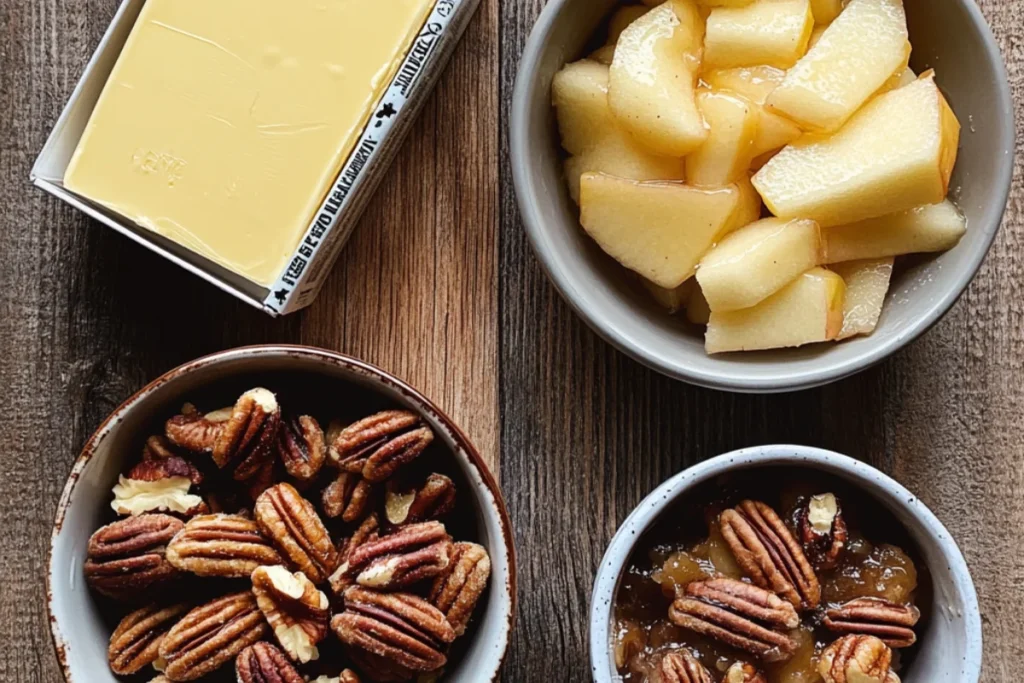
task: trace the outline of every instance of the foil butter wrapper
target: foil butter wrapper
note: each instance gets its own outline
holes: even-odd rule
[[[289,260],[270,287],[263,287],[148,229],[65,188],[63,178],[103,89],[146,1],[123,0],[31,170],[31,181],[38,187],[240,299],[276,317],[297,311],[312,303],[419,112],[438,79],[478,5],[480,0],[437,0],[381,97],[354,147],[303,234]]]

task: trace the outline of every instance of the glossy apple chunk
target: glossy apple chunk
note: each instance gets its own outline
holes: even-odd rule
[[[701,260],[697,273],[697,280],[711,310],[715,312],[737,310],[754,306],[821,262],[822,252],[819,226],[813,221],[804,219],[788,220],[769,218],[748,225],[728,235]]]
[[[894,258],[885,258],[846,262],[834,265],[829,268],[842,277],[846,285],[846,292],[843,315],[843,326],[837,338],[841,340],[860,335],[869,335],[874,331],[880,318],[886,295],[889,289],[894,262]]]
[[[768,108],[797,122],[808,129],[818,131],[834,131],[843,125],[890,77],[906,68],[910,52],[905,12],[901,0],[852,0],[845,10],[824,32],[816,44],[787,73],[783,82],[766,98]]]
[[[740,95],[723,91],[703,90],[697,94],[698,107],[709,129],[709,135],[705,142],[686,158],[686,177],[690,184],[701,186],[722,186],[734,182],[747,173],[753,156],[753,144],[757,131],[758,115],[753,105]]]
[[[952,202],[945,200],[937,204],[918,207],[911,210],[845,225],[823,229],[823,245],[826,263],[837,263],[854,260],[882,258],[907,254],[945,251],[956,246],[967,230],[966,219]]]
[[[929,72],[913,83],[880,96],[868,103],[845,126],[830,136],[798,140],[781,151],[763,166],[752,179],[772,214],[782,217],[801,217],[815,219],[824,227],[843,224],[941,201],[945,198],[957,153],[960,125]]]
[[[621,124],[642,144],[652,152],[668,156],[684,156],[702,144],[708,134],[695,100],[695,84],[700,62],[700,54],[704,25],[698,9],[692,0],[670,0],[646,13],[627,27],[618,39],[610,72],[609,99],[611,109]]]
[[[705,339],[705,350],[710,354],[792,347],[835,339],[842,329],[845,283],[838,274],[822,268],[815,268],[801,275],[788,285],[754,307],[730,312],[711,312]]]
[[[670,182],[638,182],[601,174],[585,173],[581,183],[581,222],[584,229],[606,252],[624,266],[664,289],[675,289],[691,276],[701,257],[728,227],[740,203],[740,191],[735,185],[716,190],[705,190]]]
[[[814,23],[809,0],[758,0],[751,4],[740,8],[726,7],[713,9],[708,16],[705,38],[705,69],[711,69],[761,65],[767,65],[785,69],[796,63],[805,54]]]
[[[800,137],[802,131],[796,123],[765,108],[766,99],[784,79],[786,71],[763,65],[759,66],[716,70],[704,74],[703,78],[714,90],[734,92],[742,96],[752,103],[758,115],[757,126],[753,143],[752,158],[776,151]]]

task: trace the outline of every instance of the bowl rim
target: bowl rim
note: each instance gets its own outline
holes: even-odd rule
[[[827,361],[828,353],[820,357],[815,368],[802,371],[791,371],[785,360],[756,364],[761,369],[775,365],[771,375],[752,376],[740,366],[728,372],[706,371],[690,367],[683,358],[654,354],[633,336],[598,313],[583,306],[577,294],[578,287],[553,243],[540,210],[534,188],[536,162],[530,152],[530,109],[541,55],[566,5],[577,0],[550,0],[541,13],[525,45],[516,78],[510,112],[509,153],[518,208],[531,247],[544,271],[562,297],[585,323],[608,343],[636,361],[662,374],[701,387],[745,393],[774,393],[814,388],[852,376],[879,363],[917,339],[942,319],[966,291],[990,251],[1004,218],[1012,187],[1015,143],[1015,113],[1007,69],[996,39],[978,5],[972,0],[956,0],[967,12],[982,41],[984,52],[996,71],[994,86],[1003,124],[998,132],[1000,146],[1006,150],[997,172],[999,220],[990,225],[979,226],[984,237],[981,247],[966,268],[954,274],[945,292],[931,303],[925,312],[898,334],[878,341],[842,362]]]
[[[499,680],[501,668],[507,655],[518,611],[517,568],[516,553],[511,521],[503,495],[490,469],[473,443],[457,424],[431,400],[400,378],[370,363],[340,352],[313,346],[286,344],[257,344],[228,349],[203,356],[175,367],[148,383],[125,400],[103,420],[84,445],[67,478],[56,508],[47,555],[45,583],[47,616],[50,623],[51,641],[65,681],[74,683],[67,655],[67,644],[54,611],[54,558],[55,550],[74,491],[82,473],[95,454],[97,448],[124,416],[156,390],[174,380],[209,366],[257,356],[284,357],[298,357],[305,360],[331,364],[346,369],[351,369],[397,390],[419,410],[430,415],[443,425],[477,471],[493,501],[504,547],[508,557],[508,575],[505,590],[508,601],[508,612],[501,647],[497,650],[492,683]],[[483,502],[481,508],[489,507]]]
[[[914,494],[888,475],[869,464],[840,453],[816,447],[785,444],[774,444],[743,448],[716,456],[687,468],[671,477],[644,498],[618,528],[602,558],[592,591],[589,624],[589,644],[592,679],[598,683],[609,683],[614,680],[607,672],[612,671],[611,616],[615,593],[623,570],[637,543],[671,505],[682,496],[711,479],[727,472],[761,467],[792,466],[808,467],[844,478],[873,495],[882,494],[907,512],[925,528],[946,561],[956,590],[966,606],[962,616],[967,635],[962,670],[964,683],[978,683],[981,674],[983,650],[982,622],[976,588],[964,556],[953,536],[929,508]]]

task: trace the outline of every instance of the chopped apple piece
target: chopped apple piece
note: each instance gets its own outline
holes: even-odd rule
[[[704,25],[694,0],[670,0],[664,4],[646,13],[627,27],[619,38],[610,71],[609,100],[611,109],[621,124],[652,152],[672,156],[684,156],[702,144],[708,133],[695,101],[695,84]]]
[[[811,0],[811,9],[816,25],[829,24],[835,20],[843,10],[843,4],[842,0]]]
[[[703,90],[697,94],[698,107],[710,129],[708,139],[686,158],[686,176],[690,184],[701,186],[721,186],[729,184],[745,175],[753,157],[753,142],[757,128],[757,113],[753,105],[741,96],[725,92]]]
[[[783,82],[767,99],[767,107],[799,123],[807,129],[826,132],[837,130],[900,69],[906,67],[911,52],[902,0],[851,0],[847,7],[827,29],[819,40],[799,62],[789,70]]]
[[[894,262],[893,258],[855,261],[835,265],[830,268],[844,279],[846,286],[846,294],[844,304],[843,327],[836,339],[840,340],[859,335],[870,335],[876,328],[889,287]]]
[[[763,204],[759,195],[753,185],[748,174],[743,174],[735,184],[739,191],[739,198],[737,207],[726,228],[719,237],[720,239],[730,233],[760,219]]]
[[[686,306],[686,317],[692,323],[705,326],[709,323],[711,311],[699,285],[693,288],[690,298]]]
[[[827,26],[818,25],[814,29],[808,42],[808,52],[818,43],[826,30]]]
[[[811,220],[799,219],[789,221],[775,218],[768,218],[746,226],[728,235],[700,261],[697,272],[697,279],[710,308],[714,312],[738,310],[755,306],[822,261],[822,252],[819,224]]]
[[[579,179],[583,172],[593,171],[639,180],[680,180],[684,178],[685,166],[683,159],[653,155],[633,140],[611,113],[608,103],[609,68],[588,59],[565,66],[555,77],[553,83],[553,98],[564,148],[574,156],[567,160],[565,168],[571,196],[579,203]]]
[[[588,59],[599,63],[606,66],[610,66],[614,58],[615,48],[615,44],[607,44],[593,51],[588,57]]]
[[[822,237],[826,263],[837,263],[854,260],[873,259],[916,253],[944,251],[956,246],[966,232],[966,219],[951,201],[945,200],[939,204],[922,206],[908,211],[865,220],[857,223],[823,229]]]
[[[704,60],[706,69],[761,65],[789,68],[804,55],[814,25],[809,0],[758,0],[745,7],[724,7],[713,9],[707,20]]]
[[[606,252],[626,267],[664,289],[675,289],[691,276],[700,259],[728,226],[735,213],[741,192],[735,185],[716,190],[702,190],[678,183],[656,182],[644,183],[596,173],[584,173],[581,182],[581,222],[584,229]]]
[[[781,151],[763,166],[752,179],[772,214],[782,217],[803,217],[817,220],[822,227],[839,225],[941,201],[946,195],[957,152],[960,124],[929,73],[914,83],[882,95],[871,101],[833,136],[798,140]]]
[[[645,279],[641,278],[641,282],[650,293],[657,303],[665,309],[671,314],[675,314],[687,305],[696,286],[696,282],[693,278],[689,278],[678,287],[673,289],[665,289]]]
[[[792,347],[835,339],[842,329],[845,283],[839,275],[822,268],[815,268],[801,275],[781,290],[754,307],[736,311],[711,313],[705,339],[705,351],[712,354],[726,352]]]
[[[752,147],[752,157],[759,157],[767,153],[775,152],[800,137],[802,132],[797,124],[765,108],[764,105],[771,92],[784,80],[786,72],[770,66],[756,66],[717,70],[705,74],[703,78],[714,90],[731,91],[743,96],[754,105],[758,115],[757,127]]]
[[[634,22],[649,11],[651,8],[641,5],[627,5],[619,8],[613,13],[609,21],[608,31],[609,35],[607,40],[608,44],[614,45],[618,40],[622,33]]]

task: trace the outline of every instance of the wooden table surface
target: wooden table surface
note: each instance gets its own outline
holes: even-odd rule
[[[1024,649],[1024,394],[1024,199],[1020,160],[1006,223],[976,280],[954,310],[924,338],[874,370],[827,388],[774,397],[739,396],[698,389],[663,378],[612,350],[575,317],[543,275],[530,251],[516,213],[507,155],[507,113],[518,56],[543,1],[486,0],[386,183],[313,307],[283,321],[267,318],[29,186],[29,168],[113,13],[118,0],[2,0],[0,7],[0,386],[0,643],[0,680],[9,683],[59,682],[61,678],[50,641],[43,586],[52,514],[73,459],[93,429],[119,402],[160,372],[205,353],[249,343],[288,342],[318,345],[354,354],[405,377],[448,410],[486,453],[504,485],[519,549],[520,613],[503,681],[588,681],[586,641],[589,594],[599,558],[618,524],[644,495],[668,476],[702,459],[740,446],[771,442],[805,443],[844,451],[879,466],[919,494],[959,539],[977,581],[985,623],[985,682],[1020,680]],[[1024,1],[981,0],[1009,64],[1018,113],[1017,146],[1024,136]]]

